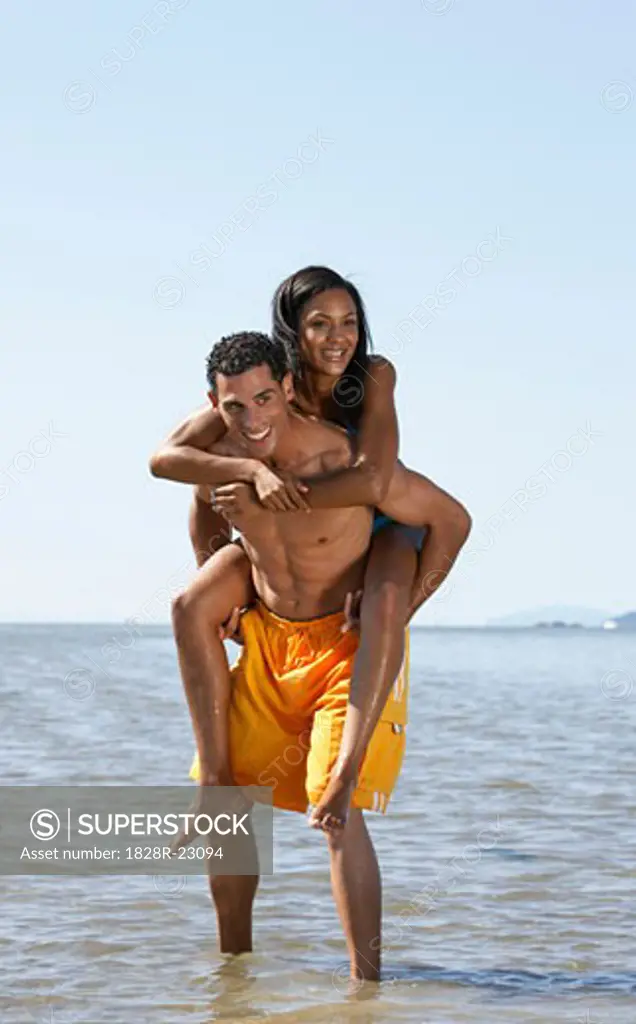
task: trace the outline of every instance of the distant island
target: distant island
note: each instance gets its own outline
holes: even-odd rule
[[[582,624],[577,622],[571,623],[559,620],[553,621],[542,621],[535,623],[533,628],[548,629],[581,629],[586,628]]]
[[[566,625],[576,623],[582,627],[601,628],[604,622],[610,618],[612,612],[607,609],[590,608],[583,606],[555,605],[547,605],[523,610],[494,619],[489,620],[487,626],[520,628],[518,627],[535,628],[539,624],[545,624],[562,623]]]
[[[549,606],[517,612],[500,618],[488,620],[487,626],[491,627],[545,629],[596,629],[630,631],[636,631],[636,610],[618,615],[611,615],[608,611],[571,606]]]

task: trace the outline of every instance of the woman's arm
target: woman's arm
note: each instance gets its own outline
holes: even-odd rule
[[[179,482],[212,486],[233,481],[253,482],[255,476],[262,464],[257,460],[222,456],[210,453],[208,449],[217,444],[225,436],[226,428],[218,411],[209,406],[193,413],[174,430],[150,459],[150,470],[153,475]]]
[[[399,444],[397,417],[394,398],[396,375],[393,365],[381,356],[370,360],[368,371],[363,383],[363,408],[357,440],[357,456],[352,467],[323,476],[319,481],[310,481],[307,501],[311,508],[344,507],[358,505],[378,506],[386,494],[395,469]]]
[[[276,474],[259,460],[219,454],[209,451],[225,437],[226,429],[219,412],[210,406],[194,413],[175,429],[150,459],[150,471],[155,476],[179,482],[211,487],[234,482],[250,483],[254,486],[258,499],[264,507],[274,511],[306,510],[308,506],[296,482],[284,474]]]

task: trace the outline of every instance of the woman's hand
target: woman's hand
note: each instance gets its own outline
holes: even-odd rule
[[[270,511],[276,512],[299,511],[309,511],[309,506],[303,495],[307,493],[309,488],[291,473],[276,473],[262,463],[254,473],[253,484],[260,504]]]

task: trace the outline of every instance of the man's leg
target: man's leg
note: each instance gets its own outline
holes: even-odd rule
[[[192,718],[197,747],[201,751],[201,731],[198,725],[202,715],[208,717],[214,704],[229,705],[231,683],[229,666],[225,649],[217,628],[228,618],[233,608],[246,606],[250,598],[250,565],[242,549],[235,545],[229,545],[207,562],[188,589],[175,600],[173,607],[173,624],[183,682]],[[210,877],[210,886],[217,913],[221,951],[231,953],[247,952],[252,949],[251,919],[252,905],[258,882],[258,875]]]
[[[345,934],[350,959],[351,977],[358,979],[378,980],[380,964],[381,904],[381,877],[375,851],[361,809],[351,808],[346,825],[340,833],[327,835],[330,854],[332,891]]]
[[[220,949],[221,953],[239,954],[252,951],[252,910],[259,879],[259,875],[221,876],[210,876],[210,890],[216,909]]]

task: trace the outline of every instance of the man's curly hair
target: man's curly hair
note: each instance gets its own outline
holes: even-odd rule
[[[273,379],[281,382],[290,369],[285,348],[281,342],[272,340],[267,334],[247,330],[224,337],[214,345],[206,361],[206,378],[210,390],[216,397],[217,391],[217,374],[221,373],[225,376],[236,376],[261,365],[269,366]]]

